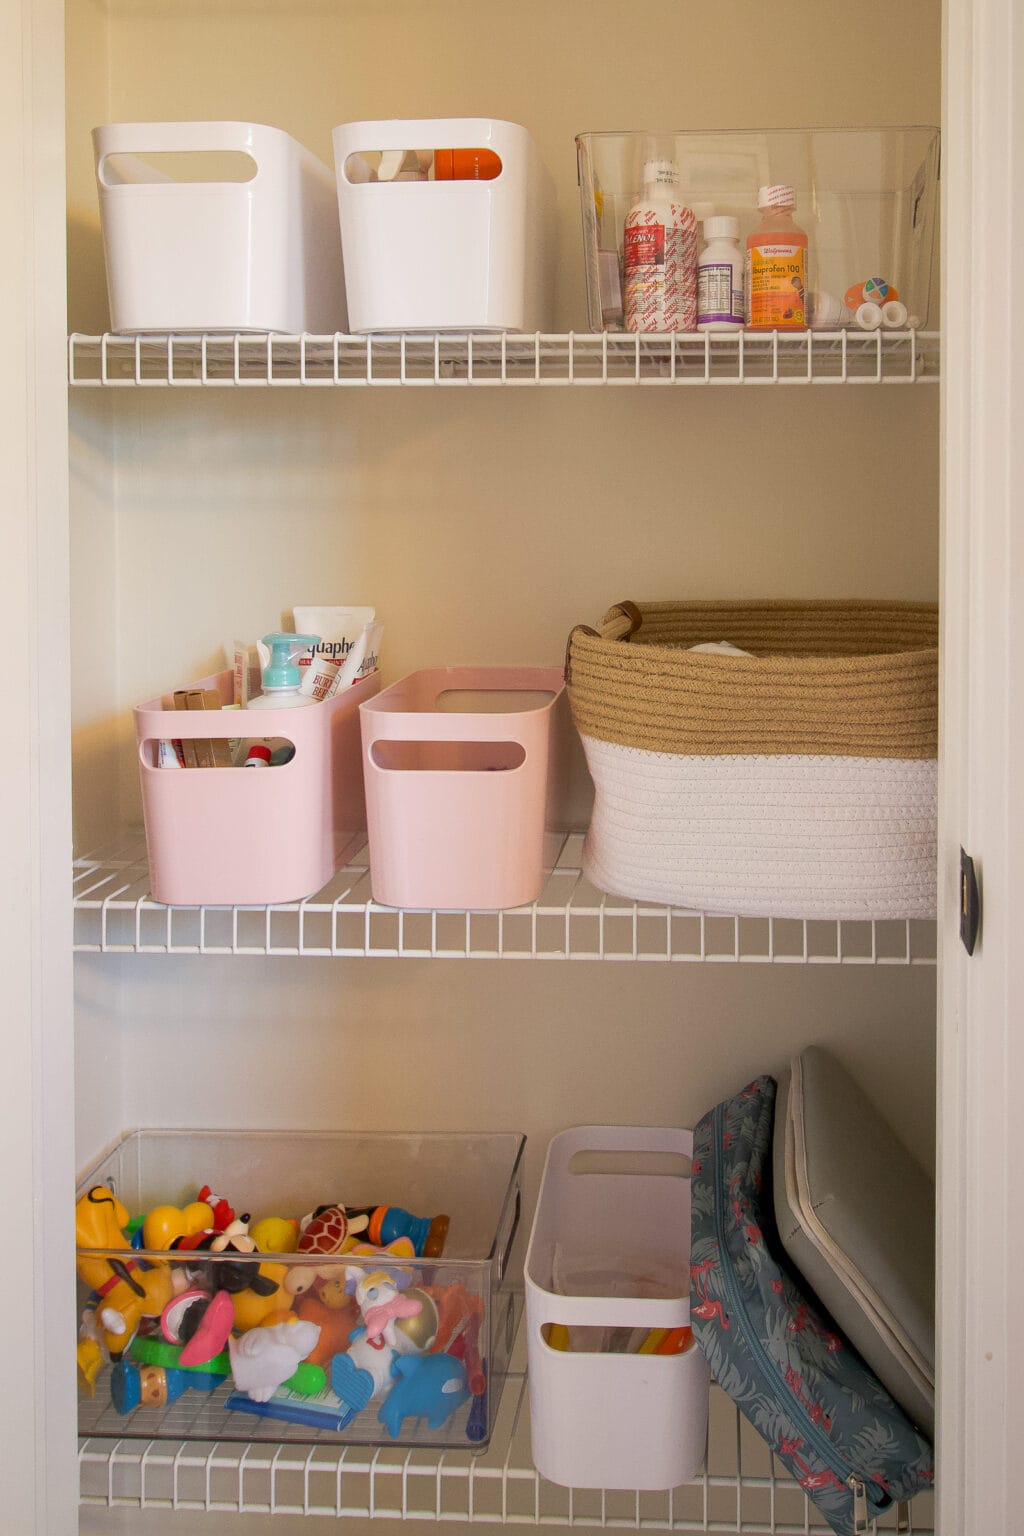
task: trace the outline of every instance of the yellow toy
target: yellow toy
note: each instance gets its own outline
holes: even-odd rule
[[[249,1227],[249,1234],[259,1252],[272,1253],[289,1253],[297,1250],[299,1238],[299,1223],[293,1219],[272,1216],[263,1218]]]
[[[182,1208],[169,1205],[156,1206],[146,1215],[143,1225],[143,1245],[148,1250],[169,1250],[179,1238],[214,1229],[214,1211],[206,1201],[196,1201]]]
[[[123,1231],[129,1220],[129,1213],[108,1187],[98,1185],[92,1187],[76,1204],[77,1269],[80,1276],[96,1293],[95,1324],[99,1339],[106,1348],[112,1361],[120,1359],[138,1328],[141,1317],[158,1317],[172,1297],[173,1287],[169,1268],[164,1262],[147,1268],[137,1259]],[[90,1254],[84,1250],[101,1249],[109,1252]],[[115,1251],[124,1254],[124,1258],[111,1256]]]
[[[265,1295],[261,1295],[251,1286],[232,1294],[235,1328],[243,1332],[257,1326],[269,1326],[291,1320],[295,1315],[291,1307],[292,1298],[284,1292],[284,1281],[288,1271],[286,1265],[270,1261],[261,1261],[258,1265],[258,1274],[266,1280],[272,1281],[276,1289]]]

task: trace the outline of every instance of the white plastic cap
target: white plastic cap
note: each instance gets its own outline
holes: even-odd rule
[[[890,300],[881,306],[881,317],[882,323],[886,328],[901,329],[907,326],[909,317],[907,308],[900,301]]]
[[[642,174],[645,187],[653,184],[672,185],[678,185],[680,178],[679,166],[675,162],[669,159],[651,159],[644,162]]]
[[[870,301],[865,301],[856,309],[854,317],[856,325],[861,329],[873,331],[879,329],[882,324],[882,311],[880,306]]]
[[[793,186],[782,184],[760,186],[758,196],[758,209],[771,209],[796,208],[796,194]]]
[[[739,221],[736,217],[719,215],[705,218],[703,222],[703,228],[705,239],[710,241],[719,238],[739,238]]]

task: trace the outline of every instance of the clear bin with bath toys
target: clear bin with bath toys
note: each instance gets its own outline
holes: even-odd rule
[[[101,1437],[218,1441],[329,1442],[478,1449],[487,1444],[494,1422],[515,1329],[514,1297],[506,1275],[519,1218],[523,1136],[516,1134],[399,1134],[140,1130],[128,1133],[80,1180],[75,1206],[80,1325],[77,1347],[80,1434]]]

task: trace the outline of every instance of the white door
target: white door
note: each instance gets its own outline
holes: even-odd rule
[[[946,909],[940,943],[939,1165],[940,1209],[939,1248],[941,1357],[939,1446],[941,1531],[953,1536],[1024,1531],[1017,1472],[1024,1429],[1024,1232],[1017,1179],[1024,1087],[1024,946],[1016,920],[1015,882],[1024,874],[1024,807],[1019,786],[1024,726],[1024,316],[1013,289],[1024,232],[1024,22],[1017,0],[947,0],[943,153],[943,460],[943,880]],[[957,938],[959,846],[973,856],[980,876],[983,916],[979,942],[971,959]]]

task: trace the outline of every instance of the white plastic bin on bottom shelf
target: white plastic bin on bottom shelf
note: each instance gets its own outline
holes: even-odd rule
[[[525,1265],[532,1455],[539,1473],[556,1484],[584,1488],[662,1490],[678,1486],[698,1473],[706,1448],[709,1383],[708,1365],[692,1340],[682,1353],[639,1353],[638,1344],[653,1330],[689,1329],[690,1159],[693,1137],[687,1130],[585,1125],[555,1135],[549,1147]]]

